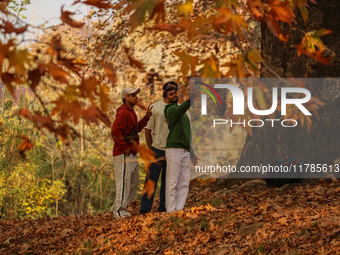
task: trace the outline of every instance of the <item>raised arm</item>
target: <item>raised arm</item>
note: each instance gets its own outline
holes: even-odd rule
[[[172,122],[175,121],[184,114],[185,114],[187,110],[188,110],[190,106],[190,102],[187,100],[180,105],[181,106],[172,105],[166,108],[165,111],[165,115],[166,119],[170,122],[170,119]]]

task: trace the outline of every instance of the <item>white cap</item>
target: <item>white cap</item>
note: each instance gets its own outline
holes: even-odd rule
[[[121,94],[121,99],[124,99],[125,95],[130,94],[137,93],[137,95],[140,91],[140,89],[138,88],[134,88],[128,87],[124,89]]]

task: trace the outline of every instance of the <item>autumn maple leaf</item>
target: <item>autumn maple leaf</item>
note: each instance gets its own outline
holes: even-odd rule
[[[27,136],[21,135],[22,140],[23,139],[21,143],[19,144],[18,149],[21,157],[25,158],[26,157],[25,155],[25,151],[29,150],[33,147],[33,143],[26,137]]]
[[[174,36],[176,36],[181,33],[183,32],[181,28],[180,30],[178,26],[177,26],[165,23],[159,23],[150,28],[147,29],[151,30],[166,31],[170,33]]]
[[[189,70],[189,66],[190,64],[190,68],[192,77],[196,76],[195,75],[195,69],[198,63],[198,57],[190,55],[187,52],[183,51],[175,51],[174,54],[179,57],[181,62],[182,62],[181,69],[181,71],[183,75],[185,78]]]
[[[143,66],[143,63],[135,59],[129,55],[129,52],[130,48],[124,47],[124,50],[129,60],[131,66],[135,66],[139,69],[145,72],[145,70]]]
[[[7,72],[5,73],[1,74],[1,79],[6,86],[13,97],[16,98],[15,91],[15,87],[11,84],[14,83],[20,85],[25,83],[19,78],[13,74]]]
[[[146,183],[145,183],[143,191],[142,190],[142,194],[143,196],[146,192],[148,198],[150,199],[154,193],[155,191],[155,182],[154,182],[149,179],[149,181],[148,179]]]
[[[25,26],[20,28],[15,28],[13,24],[9,22],[3,21],[3,25],[0,25],[0,29],[2,30],[2,33],[7,34],[12,33],[21,34],[25,32],[26,32],[28,25]]]
[[[101,64],[103,67],[111,83],[111,84],[113,88],[116,84],[118,78],[117,77],[116,71],[112,63],[108,63],[102,62]]]
[[[68,12],[70,11],[65,11],[63,10],[64,6],[65,5],[62,5],[61,10],[61,20],[65,23],[71,26],[71,27],[80,28],[84,26],[86,24],[82,22],[74,21],[73,18],[72,20],[70,16],[74,15],[76,13]]]
[[[111,1],[105,0],[86,0],[82,2],[83,1],[78,0],[73,3],[73,5],[74,5],[78,3],[80,3],[93,6],[95,7],[105,9],[114,8],[116,7],[109,2]]]
[[[214,28],[219,32],[223,32],[220,30],[224,30],[225,34],[229,34],[231,32],[235,31],[235,28],[239,37],[242,39],[242,30],[241,26],[245,28],[246,29],[248,29],[246,22],[239,14],[233,14],[227,9],[223,7],[223,8],[217,10],[219,14],[214,20],[213,23]]]

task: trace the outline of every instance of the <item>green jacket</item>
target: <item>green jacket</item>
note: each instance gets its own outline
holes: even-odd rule
[[[166,105],[164,111],[165,117],[168,122],[169,133],[166,144],[166,148],[182,148],[190,152],[191,159],[194,155],[193,151],[190,151],[191,145],[191,138],[190,121],[188,117],[185,113],[189,108],[191,104],[187,100],[180,105],[178,105],[175,103]]]

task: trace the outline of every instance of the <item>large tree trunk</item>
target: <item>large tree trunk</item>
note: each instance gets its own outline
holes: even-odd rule
[[[340,53],[340,20],[339,18],[340,0],[318,0],[316,5],[310,3],[309,22],[306,27],[301,17],[300,13],[296,13],[298,25],[297,29],[285,45],[272,35],[265,24],[262,24],[261,31],[261,36],[263,41],[262,50],[267,56],[267,65],[278,74],[282,77],[304,77],[308,71],[308,78],[320,78],[339,77],[340,73],[339,59]],[[256,165],[273,163],[278,159],[290,156],[305,163],[323,163],[332,164],[336,159],[340,158],[340,141],[339,137],[340,117],[340,88],[339,84],[325,87],[321,84],[316,88],[310,89],[311,93],[327,104],[318,111],[320,118],[319,120],[314,113],[312,117],[313,125],[309,135],[306,125],[303,127],[300,126],[293,128],[284,128],[280,126],[274,128],[265,126],[254,130],[253,137],[248,135],[246,141],[243,151],[237,166],[246,165]],[[322,28],[328,29],[334,32],[321,38],[326,46],[336,54],[334,65],[326,66],[319,63],[306,56],[297,57],[297,50],[294,44],[300,44],[303,35],[298,29],[309,31],[317,30]],[[261,78],[275,77],[273,73],[262,67]]]

